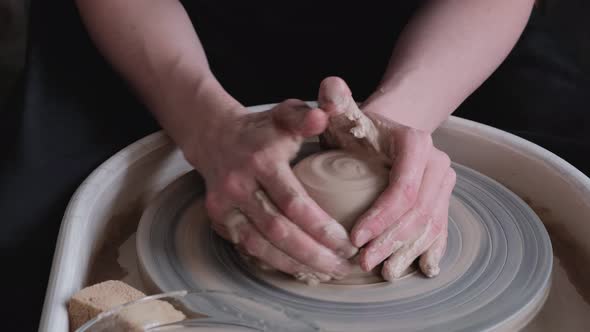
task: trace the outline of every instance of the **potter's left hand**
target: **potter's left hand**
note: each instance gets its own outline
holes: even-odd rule
[[[375,112],[370,113],[361,111],[353,99],[346,83],[339,78],[331,77],[322,81],[318,100],[321,108],[330,115],[330,123],[322,138],[323,143],[331,147],[353,150],[362,150],[377,154],[391,162],[391,169],[389,185],[366,213],[357,222],[351,232],[352,243],[358,247],[364,246],[360,253],[360,262],[363,270],[368,271],[383,262],[382,275],[387,280],[398,279],[418,256],[421,271],[431,278],[439,273],[439,263],[446,246],[449,202],[456,178],[448,156],[433,146],[431,134],[402,125]]]

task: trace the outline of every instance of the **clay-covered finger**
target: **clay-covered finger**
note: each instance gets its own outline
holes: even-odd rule
[[[330,249],[343,258],[347,259],[355,255],[358,250],[352,243],[345,228],[337,221],[329,215],[310,197],[294,174],[290,166],[286,163],[279,165],[277,171],[267,176],[261,175],[258,180],[269,196],[283,214],[288,219],[324,246]]]
[[[331,117],[335,116],[342,115],[348,111],[353,111],[349,108],[358,108],[354,102],[350,89],[342,79],[338,77],[327,77],[321,81],[318,96],[318,106],[328,113]]]
[[[390,281],[400,278],[413,262],[429,247],[430,247],[437,238],[439,231],[435,230],[435,223],[440,222],[435,220],[427,220],[424,223],[416,237],[405,239],[397,239],[404,243],[402,247],[395,251],[383,264],[382,273],[383,278]],[[406,225],[406,227],[410,227],[410,225]]]
[[[445,251],[448,237],[446,225],[444,230],[429,248],[420,256],[419,265],[420,269],[424,275],[431,278],[436,276],[440,273],[440,269],[439,264],[442,257]]]
[[[205,201],[206,212],[211,221],[211,226],[216,233],[225,239],[237,245],[239,238],[239,227],[240,225],[248,222],[247,218],[236,208],[236,204],[227,196],[215,191],[212,191],[207,194]],[[236,189],[237,188],[242,186],[235,185]]]
[[[236,239],[232,239],[232,235],[229,230],[229,228],[225,225],[221,223],[219,223],[213,222],[215,223],[211,223],[211,226],[214,231],[220,236],[226,240],[231,242],[235,244],[237,240]]]
[[[249,223],[247,217],[237,209],[233,209],[228,213],[226,214],[222,221],[213,224],[213,229],[221,232],[219,233],[223,235],[227,234],[225,238],[229,240],[235,244],[239,244],[240,238],[241,237],[240,232],[243,227]]]
[[[421,185],[424,172],[432,147],[431,137],[413,129],[407,129],[406,133],[394,138],[397,154],[392,166],[389,185],[377,199],[373,205],[359,220],[351,232],[352,241],[356,246],[361,247],[389,228],[395,226],[403,215],[412,208],[416,202]]]
[[[320,108],[329,115],[329,122],[327,127],[320,137],[320,141],[324,147],[337,148],[359,152],[378,154],[382,153],[383,147],[382,141],[388,137],[389,133],[379,131],[371,119],[363,112],[360,109],[354,100],[350,90],[344,81],[337,77],[328,77],[321,82],[318,98]]]
[[[442,184],[449,169],[450,161],[447,155],[437,150],[434,150],[426,166],[416,201],[414,207],[390,227],[372,243],[368,244],[368,249],[364,259],[368,268],[377,265],[400,247],[401,243],[396,246],[391,242],[401,237],[397,233],[414,229],[414,232],[420,232],[422,228],[418,225],[412,227],[411,223],[416,223],[419,218],[429,218],[433,213],[434,206],[442,203],[436,201],[445,201],[447,188]],[[407,235],[412,238],[420,235],[411,233]]]
[[[448,168],[443,177],[443,181],[439,184],[438,199],[432,202],[430,208],[431,213],[424,213],[426,207],[418,207],[412,211],[416,219],[405,224],[400,230],[395,232],[393,236],[396,240],[404,242],[404,245],[399,249],[387,260],[383,266],[382,275],[387,280],[393,280],[399,278],[406,269],[421,255],[428,253],[428,255],[420,265],[422,272],[430,277],[438,274],[438,263],[442,255],[442,245],[446,245],[449,201],[454,183],[454,171]],[[432,245],[440,240],[435,247]]]
[[[385,231],[376,238],[369,242],[365,247],[361,249],[359,256],[359,262],[363,271],[370,271],[389,257],[404,245],[403,239],[398,234],[401,227],[415,219],[413,215],[407,214],[401,218],[398,223]]]
[[[416,208],[425,211],[432,210],[437,200],[444,200],[447,196],[448,186],[444,184],[445,178],[449,171],[451,163],[450,158],[443,152],[437,149],[433,148],[432,152],[426,166],[420,187],[416,202]]]
[[[311,284],[328,281],[331,279],[328,275],[315,272],[308,267],[300,263],[288,256],[265,239],[255,227],[249,223],[244,223],[239,225],[237,230],[239,235],[238,244],[239,251],[244,254],[253,258],[260,263],[253,262],[263,268],[270,267],[293,276],[301,280]]]
[[[249,260],[256,260],[261,268],[270,267],[293,276],[303,274],[310,275],[310,279],[314,278],[315,274],[312,270],[296,261],[282,252],[267,241],[260,233],[249,221],[247,217],[237,209],[232,209],[224,215],[223,222],[213,223],[212,227],[222,236],[236,245],[236,247],[243,257]],[[322,278],[316,277],[319,281],[325,281],[324,274],[319,273]]]
[[[230,218],[236,215],[238,206],[238,202],[248,201],[251,197],[251,193],[257,189],[258,185],[254,177],[244,172],[238,172],[234,171],[225,175],[220,183],[212,184],[207,183],[207,193],[205,201],[205,205],[208,215],[214,222],[225,223]],[[240,218],[238,214],[236,218]]]
[[[239,208],[245,212],[251,222],[258,230],[269,242],[288,256],[318,272],[326,273],[336,278],[340,278],[349,273],[351,267],[348,261],[338,256],[331,250],[323,246],[285,217],[262,190],[257,190],[252,194],[253,198]]]
[[[450,197],[454,184],[454,173],[451,168],[432,167],[424,176],[423,186],[429,190],[421,190],[420,195],[431,195],[430,191],[434,192],[431,198],[419,198],[417,205],[404,215],[397,224],[387,230],[375,240],[367,245],[367,250],[362,253],[361,261],[367,269],[371,269],[385,259],[388,254],[392,254],[384,266],[384,274],[393,279],[397,278],[416,258],[424,253],[444,232],[444,240],[446,245],[446,228],[448,221],[448,206]],[[441,256],[431,255],[426,266],[430,274],[437,268],[433,265],[438,263]],[[434,161],[431,165],[444,166]],[[435,250],[431,254],[436,254]]]
[[[456,175],[453,169],[448,169],[441,189],[442,193],[439,208],[435,213],[439,219],[443,221],[443,227],[435,242],[421,255],[419,264],[422,271],[426,276],[431,277],[438,275],[440,270],[439,265],[441,259],[446,249],[448,234],[448,217],[449,205],[452,193],[456,180]]]

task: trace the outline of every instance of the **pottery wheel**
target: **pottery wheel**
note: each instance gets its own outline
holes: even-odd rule
[[[440,264],[441,272],[437,277],[428,279],[416,271],[392,283],[377,280],[363,285],[337,284],[324,284],[309,286],[280,273],[255,269],[242,259],[232,246],[213,232],[203,214],[204,182],[195,172],[185,174],[162,191],[142,216],[137,235],[137,244],[139,263],[146,282],[163,292],[183,289],[190,290],[217,290],[235,292],[294,309],[308,321],[313,321],[324,331],[481,331],[516,330],[532,319],[546,298],[549,287],[552,264],[552,250],[549,237],[541,221],[520,198],[495,181],[461,165],[452,165],[458,174],[449,213],[448,246]],[[298,157],[302,158],[317,150],[317,144],[310,143],[305,146]]]

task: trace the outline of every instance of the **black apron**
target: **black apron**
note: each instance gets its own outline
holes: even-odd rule
[[[57,235],[64,210],[73,192],[95,167],[125,146],[159,129],[151,115],[135,97],[125,83],[102,58],[88,37],[71,0],[47,1],[33,0],[31,6],[27,67],[23,77],[22,90],[16,94],[10,107],[2,111],[0,125],[4,156],[0,164],[0,243],[4,266],[4,295],[11,303],[5,315],[15,330],[36,330],[39,320]],[[315,100],[319,83],[327,75],[339,75],[348,82],[357,100],[365,99],[379,83],[397,36],[419,3],[402,0],[386,9],[379,4],[346,5],[342,2],[294,1],[290,4],[271,2],[267,4],[239,1],[183,1],[195,25],[215,74],[229,92],[245,105],[275,102],[288,98]],[[491,124],[521,135],[555,151],[585,171],[590,170],[588,160],[580,156],[588,155],[588,81],[534,19],[519,44],[505,63],[455,114]]]

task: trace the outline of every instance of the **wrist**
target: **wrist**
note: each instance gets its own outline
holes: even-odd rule
[[[200,169],[200,163],[210,157],[211,150],[215,150],[224,131],[228,130],[232,123],[236,122],[235,119],[243,115],[247,112],[245,108],[225,90],[217,80],[212,75],[209,79],[203,80],[195,90],[192,98],[190,102],[183,106],[187,115],[184,121],[186,121],[184,126],[185,130],[183,135],[179,135],[177,142],[187,161],[195,168]]]
[[[162,127],[184,154],[187,160],[194,166],[194,161],[199,154],[200,147],[207,146],[214,142],[220,131],[229,120],[238,116],[245,112],[243,106],[228,93],[223,88],[212,74],[208,73],[194,79],[176,79],[159,93],[158,101],[150,106]]]
[[[384,117],[394,122],[410,127],[420,129],[421,125],[420,123],[416,123],[415,119],[410,116],[412,111],[411,105],[401,100],[402,96],[396,96],[395,92],[383,88],[379,88],[374,92],[361,104],[361,108],[365,113],[376,114],[381,117]]]
[[[178,106],[183,109],[184,116],[179,120],[183,122],[182,131],[177,137],[176,142],[189,162],[194,166],[199,158],[199,155],[206,154],[209,147],[213,146],[218,142],[220,133],[227,128],[229,124],[236,118],[246,113],[245,108],[227,92],[213,76],[203,80],[196,86],[188,103]]]
[[[364,112],[374,113],[387,118],[390,120],[405,126],[431,133],[448,117],[448,113],[443,110],[432,101],[424,101],[428,96],[418,95],[416,90],[409,93],[403,89],[389,86],[379,88],[362,103],[361,108]]]
[[[237,117],[247,112],[245,108],[223,88],[219,82],[212,76],[200,81],[193,91],[188,105],[182,105],[190,115],[188,120],[191,120],[194,129],[204,130],[213,129],[226,122],[228,119]]]

